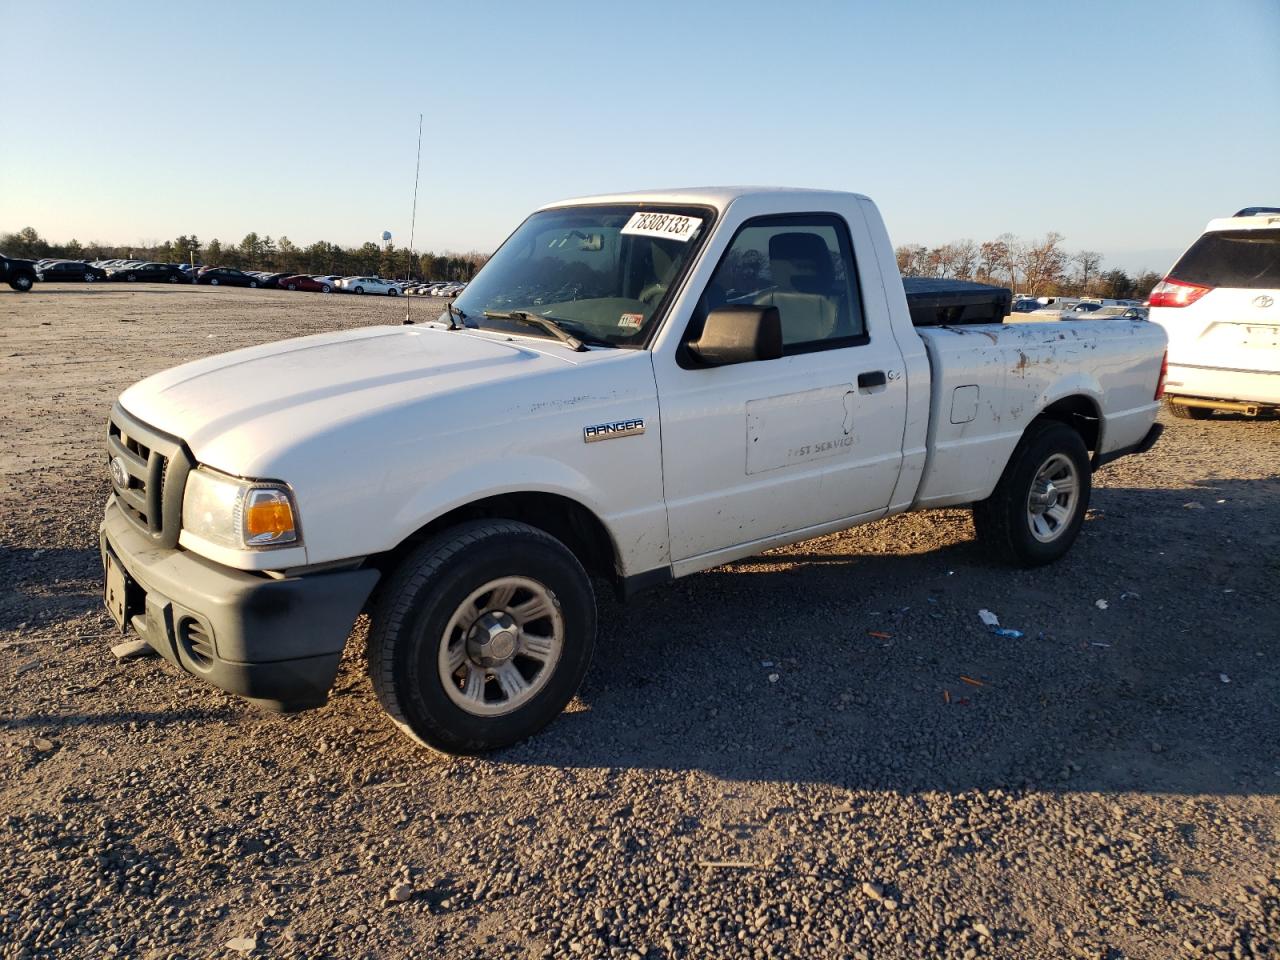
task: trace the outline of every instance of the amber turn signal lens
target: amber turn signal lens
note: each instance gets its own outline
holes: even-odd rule
[[[255,489],[249,491],[244,508],[243,521],[245,540],[248,545],[257,545],[289,542],[296,539],[295,523],[288,495],[281,489]]]

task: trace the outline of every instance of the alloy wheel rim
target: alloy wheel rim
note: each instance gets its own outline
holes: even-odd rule
[[[553,591],[532,578],[512,576],[491,580],[467,596],[452,615],[439,641],[437,663],[439,678],[450,700],[469,715],[492,718],[510,713],[527,704],[544,689],[553,674],[564,647],[565,629],[563,614]]]
[[[1052,543],[1068,528],[1074,518],[1079,500],[1080,480],[1079,472],[1073,460],[1061,453],[1055,453],[1044,462],[1037,472],[1027,498],[1027,521],[1033,537],[1043,543]]]

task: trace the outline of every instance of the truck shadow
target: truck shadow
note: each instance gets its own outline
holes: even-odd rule
[[[5,586],[0,592],[0,630],[13,630],[25,624],[32,627],[77,617],[101,607],[101,567],[98,551],[94,549],[46,548],[22,548],[0,544],[0,582]]]
[[[602,638],[579,704],[537,737],[500,755],[503,761],[560,766],[702,771],[729,780],[825,783],[843,788],[948,791],[992,787],[1205,794],[1280,793],[1280,606],[1274,586],[1280,567],[1280,476],[1253,481],[1208,481],[1193,489],[1097,488],[1086,530],[1069,555],[1054,566],[1024,572],[994,565],[973,541],[967,513],[949,511],[896,518],[712,570],[623,605],[601,603]],[[1023,637],[999,637],[982,626],[978,609],[990,609]],[[940,528],[950,545],[914,554],[889,551],[928,540]]]

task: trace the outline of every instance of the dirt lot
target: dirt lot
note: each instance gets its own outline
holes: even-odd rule
[[[413,748],[380,714],[363,671],[361,625],[328,708],[290,718],[263,713],[152,660],[116,663],[100,602],[96,528],[108,488],[102,449],[109,402],[132,381],[177,362],[265,340],[400,319],[404,301],[261,291],[52,285],[25,296],[0,292],[0,479],[0,957],[379,956],[464,957],[1272,957],[1280,930],[1280,422],[1172,420],[1157,450],[1103,470],[1083,536],[1065,562],[1029,573],[992,566],[976,548],[966,511],[900,517],[706,572],[623,605],[602,599],[602,638],[586,685],[568,713],[533,741],[484,760],[449,761]],[[982,628],[981,607],[1026,636],[1002,639]],[[387,900],[400,882],[413,886],[406,903]]]

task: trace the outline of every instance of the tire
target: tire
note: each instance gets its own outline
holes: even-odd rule
[[[89,283],[95,282],[96,278],[94,274],[87,272],[84,275],[84,282]]]
[[[129,282],[136,282],[137,278],[136,275],[131,273],[126,276],[126,280]]]
[[[26,274],[18,274],[9,280],[9,286],[14,290],[21,293],[30,292],[33,286],[33,281],[32,277]]]
[[[256,289],[259,285],[256,281],[250,281],[247,286],[252,289]]]
[[[323,284],[320,291],[324,294],[328,294],[332,293],[332,287],[327,284]]]
[[[1213,410],[1206,408],[1186,405],[1172,401],[1168,401],[1167,405],[1169,410],[1172,415],[1180,419],[1203,420],[1209,419],[1213,415]]]
[[[288,284],[287,286],[287,290],[292,291],[296,291],[296,288],[297,290],[296,284]]]
[[[1035,567],[1056,561],[1068,551],[1078,535],[1088,508],[1091,489],[1091,473],[1087,449],[1080,435],[1069,426],[1054,420],[1035,420],[1023,434],[991,496],[972,507],[977,539],[998,558],[1022,567]],[[1074,481],[1068,492],[1067,479]]]
[[[209,285],[216,286],[220,284],[220,280],[217,278],[213,278],[209,280]]]
[[[589,579],[576,557],[558,540],[527,524],[504,520],[477,520],[449,529],[411,552],[381,590],[372,612],[368,644],[368,668],[379,702],[403,733],[435,751],[457,755],[476,754],[506,746],[531,736],[558,716],[577,690],[589,665],[595,639],[595,598]],[[537,599],[546,615],[515,619]],[[536,656],[522,653],[526,635],[538,641]],[[526,688],[513,687],[510,671],[515,670]],[[469,632],[458,625],[458,617],[471,618]],[[479,649],[476,642],[498,644]]]
[[[394,288],[389,288],[387,296],[394,297],[398,296],[398,291]]]
[[[359,295],[363,295],[365,291],[362,286],[355,287],[353,292]]]

